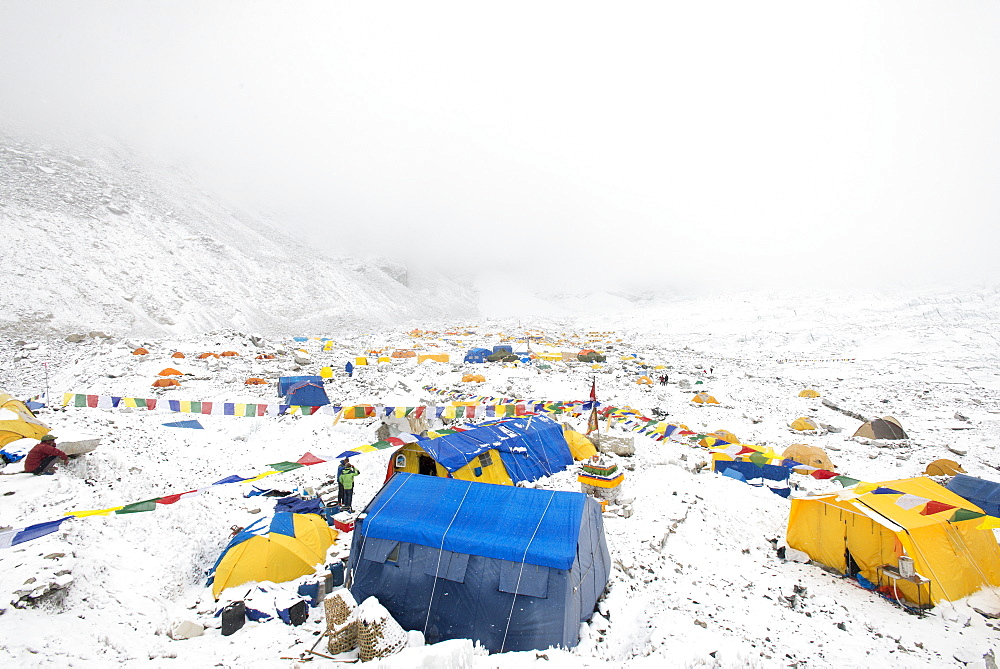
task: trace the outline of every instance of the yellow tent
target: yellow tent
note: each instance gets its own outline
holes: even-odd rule
[[[356,367],[359,366],[366,366],[368,365],[368,361],[367,357],[356,357],[355,360],[354,364]]]
[[[379,364],[387,364],[391,363],[391,358],[388,356],[379,356],[377,362]]]
[[[799,397],[812,398],[820,397],[820,393],[812,389],[803,389],[798,395]]]
[[[791,422],[790,427],[797,431],[808,431],[821,429],[819,427],[813,419],[806,417],[801,417]]]
[[[592,442],[584,435],[564,425],[564,436],[568,444],[573,459],[578,461],[587,460],[598,453],[596,448]]]
[[[650,377],[643,375],[636,380],[636,384],[643,385],[652,385],[653,381]]]
[[[485,377],[481,375],[477,374],[465,374],[462,378],[462,382],[485,382]]]
[[[326,379],[333,378],[334,374],[332,367],[327,366],[320,369],[320,374],[321,378]]]
[[[427,361],[435,361],[445,363],[449,362],[449,355],[445,354],[423,354],[418,356],[418,364],[423,363]]]
[[[4,392],[0,391],[0,448],[11,442],[25,438],[38,439],[49,433],[49,428],[35,417],[25,404]]]
[[[925,470],[925,475],[934,476],[954,476],[959,473],[965,473],[966,470],[958,463],[953,460],[947,459],[939,459],[928,464]]]
[[[502,462],[499,452],[493,449],[488,450],[473,458],[465,465],[451,474],[420,446],[416,443],[409,443],[395,452],[392,457],[394,471],[414,473],[462,480],[505,485],[514,485]],[[481,474],[475,473],[478,468]]]
[[[842,573],[859,573],[875,585],[896,585],[901,596],[914,603],[953,601],[967,596],[983,587],[1000,585],[1000,549],[992,531],[975,529],[981,519],[951,521],[956,508],[982,512],[967,500],[924,477],[861,485],[838,493],[792,499],[786,539],[789,546],[807,553],[813,559]],[[904,554],[913,559],[916,573],[928,579],[924,584],[890,576]],[[908,504],[914,500],[909,495],[928,500],[942,510],[935,512],[924,501],[906,509],[898,503],[906,499]],[[875,494],[886,489],[894,492],[887,494]]]
[[[693,397],[691,401],[695,403],[704,404],[719,404],[718,400],[712,396],[706,393],[698,393]]]
[[[236,535],[224,550],[215,566],[212,584],[213,595],[217,598],[224,589],[252,582],[270,581],[275,583],[288,581],[314,572],[317,566],[325,564],[327,550],[337,537],[337,532],[331,529],[320,515],[314,514],[277,513],[268,525],[256,530],[252,526]]]
[[[727,430],[722,429],[711,433],[708,433],[704,439],[700,440],[699,444],[702,446],[707,448],[716,445],[716,440],[721,440],[733,444],[739,444],[740,442],[737,436],[733,433]]]
[[[802,464],[822,469],[833,471],[834,467],[827,453],[821,448],[799,443],[801,444],[793,444],[786,448],[782,454],[782,459],[790,459]]]

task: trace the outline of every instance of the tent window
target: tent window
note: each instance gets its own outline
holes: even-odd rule
[[[398,560],[399,542],[390,540],[365,537],[363,545],[362,558],[375,562],[384,564],[389,556],[394,553]]]
[[[483,468],[486,468],[492,465],[493,463],[491,454],[487,451],[479,455],[480,466]]]
[[[386,558],[386,562],[397,563],[399,558],[399,543],[396,543]]]
[[[428,575],[459,583],[464,583],[465,576],[469,558],[469,554],[457,553],[445,550],[428,549],[423,557],[424,572]]]
[[[401,469],[406,467],[406,458],[405,454],[400,454],[396,456],[395,463],[395,468]]]
[[[549,571],[549,567],[500,560],[501,567],[500,571],[499,590],[508,593],[543,598],[547,598],[547,587]]]

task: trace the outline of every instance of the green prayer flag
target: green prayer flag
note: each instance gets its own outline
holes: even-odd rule
[[[202,409],[202,405],[201,401],[190,401],[190,413],[201,413]]]
[[[73,407],[87,407],[87,400],[86,395],[82,394],[75,394],[74,398],[74,402]]]
[[[832,480],[838,481],[844,488],[849,487],[854,485],[860,482],[860,480],[845,476],[841,475],[842,476],[837,476]]]
[[[267,466],[274,470],[281,472],[285,472],[293,470],[299,468],[303,467],[304,465],[294,462],[285,461],[283,462],[268,464]]]
[[[126,505],[116,511],[115,514],[124,514],[133,513],[154,511],[156,507],[156,499],[148,500]]]
[[[958,522],[977,518],[985,516],[986,514],[966,509],[957,509],[948,521],[951,522]]]
[[[763,454],[759,452],[755,452],[749,456],[749,461],[759,466],[762,466],[768,463],[769,459]]]

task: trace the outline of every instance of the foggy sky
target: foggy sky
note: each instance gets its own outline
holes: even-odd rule
[[[523,282],[560,288],[778,285],[808,276],[820,282],[965,279],[1000,280],[993,258],[1000,233],[1000,2],[741,2],[412,2],[68,2],[0,0],[0,119],[54,130],[107,133],[189,171],[237,205],[268,212],[292,233],[336,254],[393,256],[451,270],[512,272]]]

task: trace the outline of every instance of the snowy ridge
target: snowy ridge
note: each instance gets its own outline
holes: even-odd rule
[[[6,231],[4,252],[0,258],[0,329],[20,334],[101,330],[113,335],[193,333],[227,326],[261,332],[327,332],[403,321],[474,315],[474,295],[444,277],[410,273],[390,263],[375,264],[347,258],[331,259],[271,228],[266,221],[232,209],[213,199],[176,170],[145,166],[125,150],[100,146],[83,157],[62,150],[0,135],[0,222]]]

